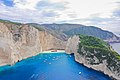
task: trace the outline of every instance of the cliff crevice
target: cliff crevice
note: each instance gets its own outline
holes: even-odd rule
[[[1,62],[0,60],[0,65],[8,65],[6,64],[10,65],[16,63],[16,62],[29,57],[34,56],[38,54],[43,51],[45,51],[51,49],[64,49],[65,47],[66,42],[63,41],[55,37],[49,33],[44,30],[39,31],[39,30],[29,25],[24,24],[18,25],[10,23],[7,23],[3,22],[5,23],[0,22],[0,44],[1,42],[0,47],[0,56]]]

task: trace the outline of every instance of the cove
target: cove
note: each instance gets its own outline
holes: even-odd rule
[[[38,55],[21,61],[12,66],[6,66],[0,67],[0,80],[111,80],[110,78],[102,73],[88,68],[78,63],[74,60],[74,55],[69,55],[65,53],[47,53],[49,54],[45,53],[45,54],[42,53]]]

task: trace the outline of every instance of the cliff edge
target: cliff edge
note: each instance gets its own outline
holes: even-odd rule
[[[60,39],[52,34],[41,28],[38,29],[28,24],[19,24],[8,22],[0,22],[0,66],[5,65],[11,65],[23,59],[34,56],[40,53],[41,52],[49,50],[56,50],[60,49],[62,50],[64,49],[68,54],[73,53],[74,53],[76,61],[88,67],[102,72],[118,80],[120,80],[120,55],[115,52],[110,46],[110,45],[103,41],[103,40],[90,36],[79,35],[75,35],[67,40],[64,40]]]
[[[68,53],[72,53],[70,52],[74,53],[75,59],[78,62],[84,65],[89,68],[91,68],[95,70],[100,71],[107,75],[109,75],[112,79],[113,80],[120,80],[120,55],[114,51],[113,50],[110,46],[110,45],[100,39],[90,36],[80,35],[81,36],[75,36],[71,38],[68,41],[68,43],[72,43],[74,42],[79,44],[71,45],[73,44],[70,44],[68,45],[73,47],[69,47]],[[75,45],[76,45],[77,48],[74,49]],[[78,38],[76,39],[75,37],[76,37]]]
[[[52,49],[64,49],[65,47],[65,42],[55,37],[44,30],[39,30],[29,25],[23,24],[17,24],[5,22],[0,22],[0,65],[11,65],[21,60],[29,57],[34,56],[40,53],[40,52]]]

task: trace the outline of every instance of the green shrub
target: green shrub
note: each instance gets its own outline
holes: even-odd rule
[[[114,71],[118,71],[119,73],[120,69],[120,55],[118,53],[111,49],[110,45],[102,40],[98,38],[90,36],[80,35],[80,41],[79,46],[78,53],[85,57],[86,57],[87,61],[90,61],[88,62],[92,65],[94,65],[98,64],[103,63],[104,60],[108,61],[107,62],[107,66],[110,70],[111,68],[112,67]],[[98,63],[95,62],[93,58],[95,57],[99,60]],[[86,50],[85,54],[82,50],[83,47],[85,52]]]

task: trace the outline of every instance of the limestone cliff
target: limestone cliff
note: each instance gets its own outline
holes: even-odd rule
[[[69,38],[67,42],[66,49],[65,48],[66,53],[70,54],[73,53],[77,53],[77,51],[79,47],[79,45],[78,45],[80,41],[79,38],[79,36],[75,36],[77,35],[74,36]]]
[[[100,71],[110,76],[111,77],[116,78],[114,79],[120,80],[120,55],[118,54],[110,48],[108,44],[99,39],[92,37],[88,36],[84,38],[83,37],[75,36],[71,38],[68,41],[68,43],[72,43],[74,42],[78,44],[71,44],[67,45],[72,47],[67,48],[70,49],[66,51],[69,53],[74,53],[75,59],[78,62],[86,66],[87,67],[91,68],[95,70]]]
[[[5,22],[0,22],[0,65],[14,64],[16,62],[23,59],[36,55],[41,52],[46,50],[53,49],[64,49],[65,47],[65,45],[63,41],[55,37],[48,33],[44,30],[40,31],[33,27],[29,25],[21,24],[18,25],[18,24],[9,23]]]
[[[70,54],[70,53],[74,53],[76,61],[83,64],[88,67],[96,70],[104,72],[104,73],[117,79],[118,80],[120,80],[120,57],[117,53],[112,50],[111,49],[109,45],[102,41],[96,38],[90,37],[85,37],[76,36],[76,35],[70,38],[66,41],[58,38],[43,29],[39,29],[39,30],[35,28],[30,25],[26,24],[18,24],[7,22],[0,22],[0,65],[10,65],[15,63],[16,62],[29,57],[34,56],[40,53],[40,52],[52,49],[65,49],[66,52]]]

